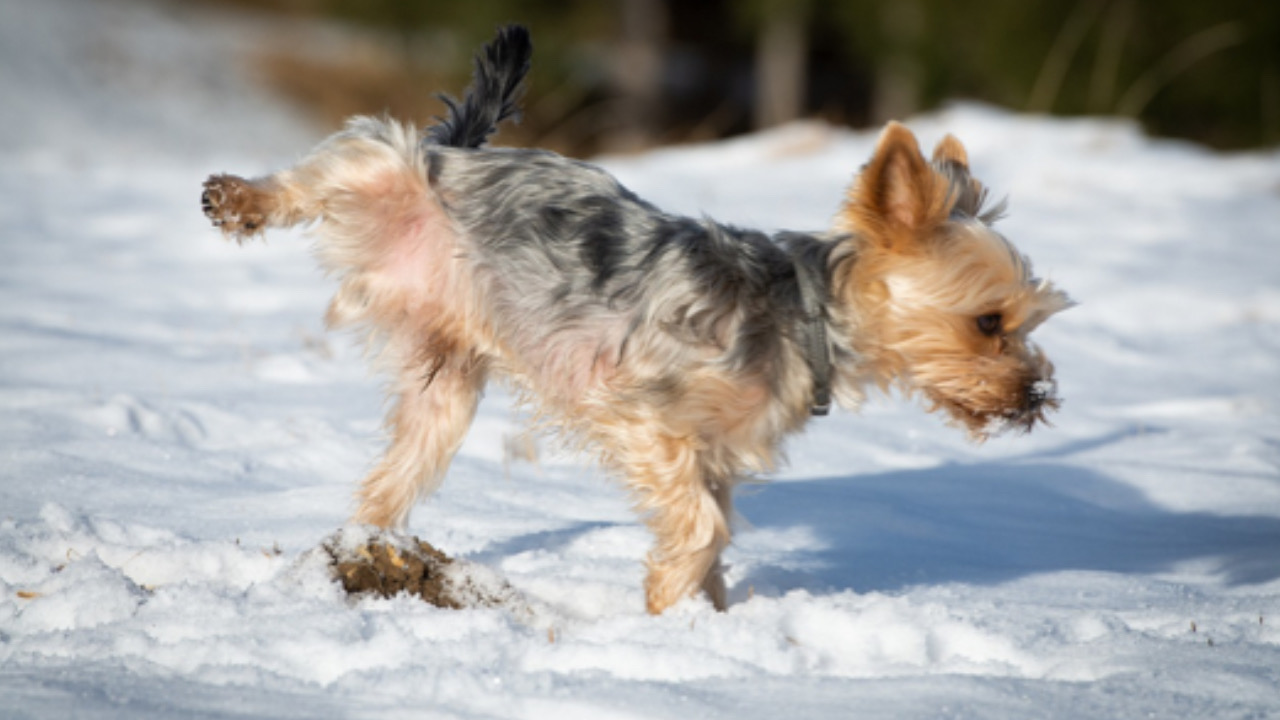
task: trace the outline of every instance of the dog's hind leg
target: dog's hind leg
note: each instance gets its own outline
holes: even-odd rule
[[[329,183],[318,182],[324,158],[314,156],[300,166],[264,177],[248,179],[228,174],[214,174],[205,181],[201,200],[204,213],[225,236],[241,241],[256,236],[271,227],[288,227],[322,218]]]
[[[367,118],[356,118],[349,122],[347,128],[324,141],[298,165],[271,175],[250,179],[228,174],[214,174],[203,185],[202,208],[213,224],[230,237],[241,240],[254,236],[271,227],[287,227],[320,219],[332,221],[334,214],[349,210],[342,203],[343,198],[369,197],[369,190],[384,190],[377,184],[391,176],[422,177],[416,131],[397,123]]]
[[[456,352],[454,356],[430,355],[406,364],[397,380],[396,400],[386,419],[392,438],[384,457],[365,479],[358,493],[359,506],[353,517],[354,522],[394,528],[403,526],[416,500],[434,491],[439,485],[473,418],[486,375],[484,362]]]
[[[415,500],[438,486],[472,419],[486,373],[483,346],[486,329],[473,305],[470,278],[453,230],[428,183],[424,159],[414,129],[392,122],[357,117],[341,132],[326,140],[296,167],[255,180],[216,174],[205,183],[205,212],[226,234],[241,240],[268,227],[283,227],[315,221],[316,252],[322,264],[341,280],[326,317],[331,327],[353,327],[365,330],[370,353],[393,374],[392,405],[386,423],[393,439],[384,457],[363,482],[354,521],[388,527],[403,525]]]

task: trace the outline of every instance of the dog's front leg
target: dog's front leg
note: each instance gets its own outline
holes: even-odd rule
[[[703,590],[717,609],[724,610],[726,603],[724,583],[720,570],[719,555],[730,539],[728,519],[731,487],[728,483],[716,481],[705,474],[695,442],[679,438],[658,438],[643,455],[628,463],[628,479],[641,497],[640,507],[647,512],[647,524],[656,536],[656,544],[647,561],[646,603],[649,613],[657,614],[681,600]]]

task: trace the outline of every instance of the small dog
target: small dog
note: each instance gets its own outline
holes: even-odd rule
[[[354,522],[402,527],[415,500],[436,490],[474,415],[484,385],[491,376],[507,377],[530,405],[559,429],[596,449],[624,478],[657,541],[647,560],[646,607],[655,614],[701,589],[720,610],[726,602],[719,555],[730,539],[731,493],[740,478],[775,467],[781,440],[835,403],[856,409],[870,385],[917,393],[978,439],[1007,428],[1029,429],[1057,404],[1052,366],[1027,337],[1036,326],[1071,303],[1065,294],[1032,276],[1029,262],[991,226],[1002,209],[984,210],[985,187],[970,175],[965,149],[948,135],[927,162],[907,128],[891,122],[854,181],[832,232],[767,234],[664,213],[631,193],[600,168],[540,150],[482,148],[501,121],[513,116],[533,49],[526,29],[508,26],[477,56],[474,80],[461,104],[445,97],[449,115],[423,134],[391,120],[355,118],[292,169],[254,180],[215,174],[204,185],[203,210],[223,233],[240,241],[266,229],[316,222],[318,260],[341,280],[326,316],[330,327],[363,327],[379,364],[393,375],[387,454],[362,483]]]

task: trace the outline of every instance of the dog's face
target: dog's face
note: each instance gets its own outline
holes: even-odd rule
[[[896,384],[909,393],[921,393],[934,409],[941,409],[979,440],[1006,428],[1030,429],[1057,405],[1052,365],[1027,336],[1052,314],[1072,305],[1067,296],[1047,282],[1033,278],[1028,260],[990,226],[1003,208],[983,212],[984,187],[970,175],[965,149],[950,135],[937,146],[931,164],[922,156],[912,133],[894,122],[884,131],[873,157],[854,182],[837,224],[855,236],[854,260],[837,271],[835,286],[843,301],[856,310],[856,344],[882,385]]]

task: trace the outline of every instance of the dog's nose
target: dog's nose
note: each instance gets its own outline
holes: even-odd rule
[[[1045,380],[1041,379],[1028,383],[1024,396],[1026,409],[1029,411],[1033,411],[1037,410],[1055,395],[1055,383],[1051,380]]]
[[[1034,384],[1027,388],[1026,397],[1026,403],[1030,409],[1035,409],[1042,405],[1047,396],[1045,392]]]

